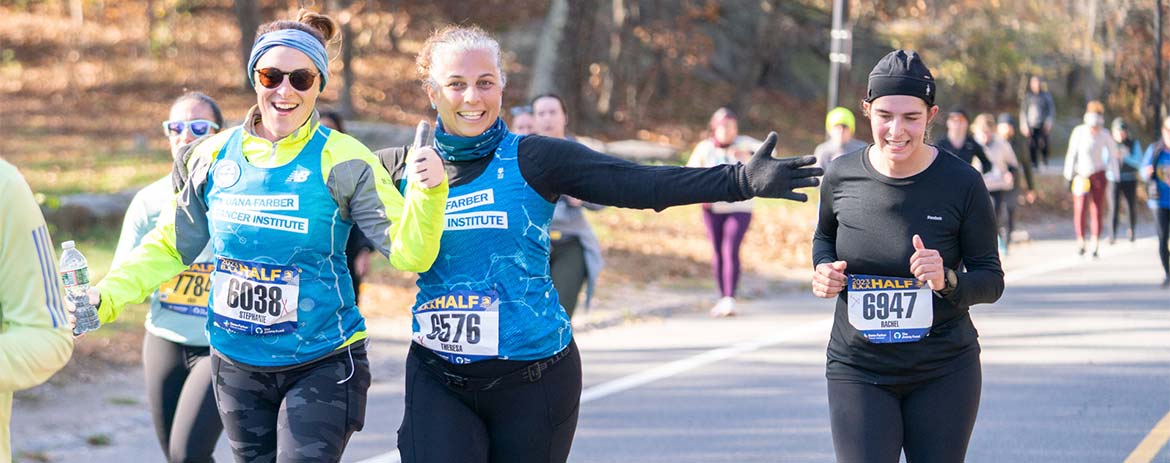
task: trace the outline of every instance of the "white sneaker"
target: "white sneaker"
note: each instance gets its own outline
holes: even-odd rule
[[[712,317],[724,317],[736,315],[735,300],[733,297],[722,297],[710,310],[709,312]]]

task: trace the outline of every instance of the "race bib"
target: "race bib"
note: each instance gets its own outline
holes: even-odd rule
[[[863,275],[850,275],[848,283],[848,317],[850,324],[860,332],[870,343],[896,343],[915,342],[920,340],[929,333],[933,322],[933,303],[932,292],[926,284],[913,278],[905,278]]]
[[[296,330],[300,271],[297,267],[241,261],[218,256],[212,280],[213,288],[212,306],[215,325],[230,332],[262,335],[288,333]]]
[[[208,312],[208,301],[212,286],[211,276],[214,265],[210,263],[196,263],[158,288],[158,300],[162,308],[187,315],[200,316],[206,316]]]
[[[499,305],[497,293],[493,291],[480,292],[474,291],[455,291],[431,300],[419,306],[414,315],[420,329],[414,333],[414,341],[431,350],[451,363],[462,364],[498,357],[499,331]]]

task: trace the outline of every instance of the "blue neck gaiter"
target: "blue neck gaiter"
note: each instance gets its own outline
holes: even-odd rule
[[[450,134],[445,130],[442,120],[438,118],[434,135],[436,152],[445,160],[452,161],[468,161],[478,159],[492,154],[509,131],[502,120],[498,118],[494,124],[479,135],[472,137],[463,137]]]

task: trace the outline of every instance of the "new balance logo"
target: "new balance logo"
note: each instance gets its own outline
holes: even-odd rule
[[[301,183],[305,182],[308,178],[311,172],[307,169],[299,165],[290,175],[286,180],[286,183]]]

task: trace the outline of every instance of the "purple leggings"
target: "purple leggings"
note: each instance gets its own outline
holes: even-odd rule
[[[703,219],[714,249],[714,258],[712,264],[712,268],[722,296],[727,297],[734,297],[738,284],[740,273],[740,249],[743,239],[751,221],[752,216],[751,212],[737,212],[725,214],[715,213],[704,207],[703,212]]]

